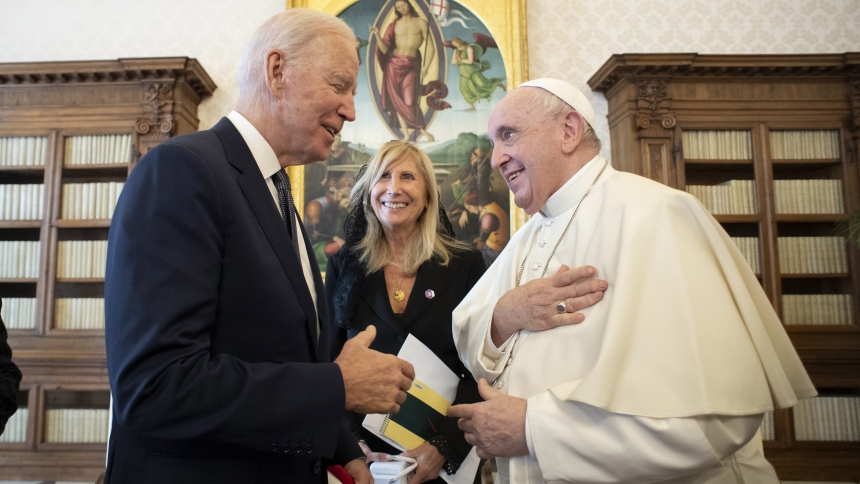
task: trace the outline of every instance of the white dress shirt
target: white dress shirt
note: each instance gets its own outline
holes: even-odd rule
[[[275,205],[283,217],[277,190],[271,177],[278,171],[282,169],[274,151],[266,140],[252,124],[238,112],[232,110],[227,117],[234,125],[248,146],[261,172]],[[313,300],[314,308],[318,316],[317,296],[310,259],[305,245],[301,239],[302,230],[296,230],[300,240],[298,245],[303,274]],[[298,229],[298,214],[293,222]],[[317,317],[317,331],[319,336],[319,321]]]

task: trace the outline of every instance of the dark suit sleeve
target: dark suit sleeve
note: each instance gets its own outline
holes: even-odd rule
[[[326,323],[330,325],[332,338],[332,349],[331,360],[335,361],[347,339],[347,331],[335,324],[334,319],[333,301],[334,291],[339,277],[340,257],[336,255],[328,259],[327,263],[325,285],[329,319],[331,320]],[[342,417],[343,428],[334,461],[336,463],[342,465],[356,458],[366,457],[357,443],[360,438],[359,429],[355,420],[353,412],[344,410]]]
[[[0,318],[0,434],[2,434],[7,421],[17,410],[17,395],[22,375],[18,368],[11,360],[12,353],[7,341],[7,332],[2,320]],[[2,308],[2,300],[0,300],[0,308]]]
[[[211,344],[220,325],[242,325],[248,314],[224,314],[217,308],[230,295],[220,292],[222,268],[236,252],[226,252],[226,240],[231,234],[224,208],[239,201],[223,199],[219,189],[224,183],[194,150],[180,143],[168,142],[153,149],[137,166],[124,187],[111,225],[105,286],[107,361],[117,423],[125,429],[147,437],[178,440],[192,439],[237,445],[263,451],[300,446],[306,457],[331,457],[335,453],[345,398],[341,371],[332,363],[254,361],[252,357],[239,357],[229,353],[213,351]],[[277,305],[290,287],[273,288],[268,304]],[[249,346],[268,337],[264,334],[247,334]],[[283,314],[278,321],[288,324],[291,314]]]
[[[456,418],[445,417],[440,428],[440,433],[444,436],[447,443],[456,455],[458,461],[452,463],[459,466],[469,453],[472,447],[465,439],[463,431],[459,429]],[[461,378],[453,405],[474,403],[482,401],[475,380],[471,374],[461,362],[458,374]],[[465,262],[468,267],[466,274],[465,292],[460,296],[464,298],[485,272],[486,268],[482,255],[476,251],[471,251],[464,257],[471,257],[471,263]],[[456,460],[449,453],[445,460]]]

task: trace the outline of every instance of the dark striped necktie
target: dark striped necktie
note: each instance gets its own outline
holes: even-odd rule
[[[291,192],[291,186],[289,178],[285,170],[281,169],[271,177],[277,189],[281,209],[285,225],[291,237],[294,250],[299,257],[299,253],[295,211],[295,207]]]

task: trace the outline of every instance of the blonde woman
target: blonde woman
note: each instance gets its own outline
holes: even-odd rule
[[[371,349],[396,355],[408,334],[415,336],[438,355],[461,379],[455,403],[469,403],[479,401],[476,382],[460,361],[453,340],[450,314],[485,271],[485,264],[479,252],[454,239],[452,227],[439,203],[434,171],[428,156],[416,147],[400,141],[392,141],[383,146],[360,173],[351,195],[352,209],[345,228],[346,244],[327,264],[326,288],[335,338],[335,353],[339,352],[345,341],[373,324],[378,331]],[[418,468],[410,483],[441,482],[440,471],[455,472],[471,449],[453,418],[446,418],[436,434],[420,446],[403,454],[418,459]],[[370,460],[385,460],[388,454],[400,452],[360,427],[364,416],[347,412],[345,419]]]

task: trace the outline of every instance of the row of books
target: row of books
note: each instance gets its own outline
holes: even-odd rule
[[[44,184],[2,184],[0,187],[0,203],[2,203],[2,209],[0,209],[0,220],[40,220],[43,216],[44,194]]]
[[[112,217],[118,198],[124,186],[124,182],[103,182],[101,183],[68,183],[63,185],[61,204],[61,219],[106,219]]]
[[[80,330],[83,329],[104,329],[104,322],[105,318],[104,309],[104,298],[60,298],[55,300],[54,327],[58,329]]]
[[[46,409],[45,414],[45,441],[61,443],[106,443],[108,435],[109,413],[108,409]]]
[[[16,412],[7,421],[5,429],[0,436],[0,443],[15,443],[26,442],[27,438],[27,432],[29,415],[28,408],[24,407],[19,407]]]
[[[727,160],[731,159],[752,160],[752,149],[751,132],[743,130],[704,130],[688,131],[684,130],[682,134],[683,155],[685,159],[706,159]]]
[[[787,130],[783,131],[770,131],[771,159],[775,160],[806,159],[836,159],[841,157],[839,130]]]
[[[804,294],[800,295],[782,295],[783,309],[783,322],[787,325],[840,325],[853,324],[852,296],[848,294]]]
[[[731,237],[731,239],[740,251],[748,263],[755,274],[760,274],[761,272],[760,246],[758,237]]]
[[[39,278],[40,241],[0,241],[0,278]]]
[[[740,214],[749,215],[758,213],[754,180],[731,180],[717,185],[686,185],[686,191],[697,198],[709,212],[715,215],[722,214]]]
[[[2,300],[2,309],[0,309],[0,316],[8,329],[32,329],[35,327],[37,303],[37,298],[8,298],[4,297]]]
[[[82,240],[80,241],[58,241],[57,268],[57,278],[103,278],[105,274],[105,269],[107,254],[107,240]]]
[[[775,431],[773,411],[767,411],[764,415],[760,429],[761,430],[762,440],[775,440]]]
[[[99,135],[97,136],[75,136],[65,138],[64,165],[68,166],[83,165],[121,164],[129,161],[131,153],[131,135]]]
[[[793,409],[795,438],[799,441],[860,441],[860,397],[852,396],[821,396],[800,401]]]
[[[0,137],[0,166],[44,166],[46,157],[47,137]]]
[[[848,263],[845,237],[778,237],[779,262],[780,272],[784,274],[807,274],[848,273]]]
[[[781,214],[833,214],[844,213],[842,186],[841,180],[830,180],[815,179],[811,180],[774,180],[774,193],[776,213]]]

